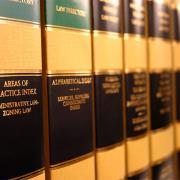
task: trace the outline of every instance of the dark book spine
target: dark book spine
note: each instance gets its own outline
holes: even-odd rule
[[[41,63],[41,41],[40,18],[40,1],[31,0],[27,1],[23,1],[1,0],[0,5],[0,45],[1,49],[0,62],[0,140],[1,144],[0,157],[0,179],[17,179],[19,178],[24,179],[34,177],[44,180],[43,149],[42,100],[41,74],[42,70]]]
[[[124,36],[124,60],[125,82],[125,91],[126,121],[126,135],[127,139],[126,143],[127,149],[127,173],[128,179],[147,179],[149,175],[148,173],[149,159],[149,152],[148,123],[149,118],[147,111],[148,100],[147,91],[147,61],[146,38],[145,33],[146,29],[145,22],[145,0],[124,0],[124,32],[123,30]],[[136,158],[133,157],[136,156]]]
[[[123,92],[122,61],[122,16],[122,0],[112,0],[108,1],[104,0],[93,0],[93,64],[95,95],[95,107],[96,129],[96,156],[97,178],[99,180],[120,179],[124,179],[125,175],[125,150],[124,135],[123,112]]]
[[[174,0],[171,7],[172,7],[171,11],[172,15],[172,41],[173,59],[173,69],[174,85],[173,83],[174,89],[174,109],[174,113],[175,137],[175,157],[177,168],[176,167],[177,173],[177,179],[179,179],[180,177],[180,135],[180,93],[180,61],[179,63],[180,54],[179,50],[180,46],[180,8],[179,10],[180,1],[176,0]]]
[[[174,179],[175,174],[174,169],[173,159],[174,145],[174,138],[172,121],[173,117],[172,100],[173,100],[172,95],[172,57],[170,34],[171,30],[170,21],[170,1],[157,1],[147,1],[148,19],[148,50],[149,55],[148,59],[150,76],[150,106],[151,128],[151,153],[152,175],[152,179]]]
[[[92,94],[92,65],[91,42],[91,35],[90,30],[91,26],[90,19],[90,0],[85,0],[72,1],[70,0],[63,1],[55,0],[45,0],[45,7],[46,21],[45,23],[47,64],[47,75],[48,101],[50,152],[50,172],[52,180],[65,179],[91,180],[95,178],[93,146],[93,116],[92,103],[93,99]]]

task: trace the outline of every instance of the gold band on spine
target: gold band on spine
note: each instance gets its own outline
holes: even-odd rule
[[[152,163],[152,166],[155,166],[162,163],[167,160],[173,157],[173,154],[172,153],[166,156],[166,157],[156,161]]]
[[[147,73],[146,69],[138,68],[130,69],[126,68],[125,71],[126,74],[133,73],[146,73],[147,75]]]
[[[97,75],[105,75],[103,74],[107,75],[105,74],[112,75],[117,75],[115,74],[119,75],[117,74],[122,74],[122,70],[120,69],[112,70],[108,69],[106,70],[95,70],[94,74]]]
[[[19,176],[15,178],[11,178],[10,180],[16,180],[20,179],[24,179],[28,178],[26,179],[32,178],[43,173],[44,169],[45,168],[42,168],[40,169],[30,173],[24,174],[26,175]]]
[[[123,143],[124,145],[124,141],[119,142],[108,146],[106,146],[101,148],[97,148],[97,150],[95,151],[101,152],[102,151],[106,151],[112,149],[113,149],[122,145]]]
[[[104,31],[100,30],[102,31],[98,30],[93,30],[92,34],[93,33],[95,35],[103,34],[107,35],[114,36],[122,37],[121,33],[114,32],[108,31]]]
[[[11,18],[0,16],[0,19],[10,21],[12,21],[24,23],[36,24],[36,25],[40,26],[40,23],[39,22],[24,20],[15,18]]]
[[[144,167],[146,168],[143,168],[128,174],[128,177],[132,177],[145,172],[146,171],[148,171],[148,167]]]
[[[5,69],[7,70],[1,70],[0,68],[0,74],[29,74],[38,73],[42,73],[42,70],[38,69],[15,69],[11,70]]]
[[[141,39],[145,39],[145,35],[137,34],[132,34],[124,33],[124,38],[127,39],[132,38]]]
[[[93,157],[93,152],[86,154],[73,159],[60,163],[54,165],[50,165],[50,169],[57,169],[61,167],[69,166],[70,165],[81,161],[87,159],[91,157]]]
[[[171,126],[171,121],[168,125],[161,127],[157,129],[151,130],[153,134],[157,133],[161,131],[163,131],[167,129]]]
[[[65,74],[69,75],[68,74],[70,75],[71,74],[77,75],[76,74],[82,75],[81,74],[83,75],[84,74],[92,74],[92,71],[90,70],[77,70],[79,71],[75,70],[62,71],[60,70],[52,71],[48,70],[50,71],[46,71],[47,75],[49,76],[53,75],[51,76],[58,74],[58,75]]]
[[[126,141],[132,141],[140,139],[144,137],[146,137],[148,132],[146,130],[144,133],[133,137],[129,137],[125,138],[128,140]]]
[[[82,32],[90,33],[90,30],[76,28],[68,27],[57,25],[51,25],[47,24],[45,26],[47,31],[48,30],[53,30],[54,28],[58,29],[62,29],[60,30],[64,29],[68,31],[72,31],[75,32],[73,31]]]

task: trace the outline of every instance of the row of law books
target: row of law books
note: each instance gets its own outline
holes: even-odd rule
[[[19,179],[42,180],[172,180],[180,180],[180,0],[0,0],[0,180],[15,180]]]

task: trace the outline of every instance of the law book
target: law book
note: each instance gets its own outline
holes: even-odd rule
[[[174,145],[174,141],[173,137],[174,135],[172,121],[172,56],[170,34],[170,0],[152,0],[154,1],[147,0],[148,22],[148,67],[150,83],[150,89],[149,87],[150,95],[150,106],[151,128],[150,148],[151,152],[151,163],[152,179],[174,179],[175,177],[174,166],[173,161]]]
[[[125,106],[126,114],[125,112],[126,126],[126,139],[127,174],[127,179],[148,179],[149,177],[148,169],[149,165],[149,150],[148,121],[149,119],[147,111],[148,111],[147,104],[148,106],[147,85],[147,57],[145,29],[145,0],[124,0],[124,26],[123,30],[124,60],[125,84]]]
[[[78,0],[74,1],[70,0],[46,0],[44,5],[45,7],[45,15],[46,59],[46,71],[48,95],[48,108],[49,136],[50,176],[51,180],[85,180],[91,180],[95,179],[93,135],[93,97],[92,89],[93,85],[92,70],[92,62],[91,35],[90,30],[91,26],[90,19],[90,0]]]
[[[175,91],[174,96],[175,94],[174,103],[174,107],[175,129],[175,154],[177,169],[176,167],[177,173],[177,179],[180,179],[180,60],[179,62],[180,54],[180,1],[178,0],[174,0],[172,3],[172,26],[172,41],[173,59],[173,64],[174,82],[174,89]]]
[[[0,145],[0,180],[11,179],[33,179],[44,180],[43,149],[43,133],[42,110],[42,99],[41,74],[42,70],[41,57],[41,40],[40,17],[40,0],[22,0],[24,1],[16,0],[0,0],[0,46],[1,50],[0,57]]]
[[[95,97],[95,110],[96,132],[96,171],[98,180],[110,180],[125,179],[125,149],[124,136],[123,113],[123,88],[122,65],[122,19],[122,0],[93,0],[93,14],[92,12],[93,20],[93,65]]]

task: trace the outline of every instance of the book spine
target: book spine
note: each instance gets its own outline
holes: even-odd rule
[[[0,179],[33,179],[37,178],[40,180],[44,180],[43,161],[43,137],[42,116],[41,71],[42,73],[41,60],[41,41],[40,18],[40,1],[38,0],[21,1],[17,0],[1,0],[0,5],[0,46],[1,50],[0,61],[0,139],[1,143],[0,158]]]
[[[172,56],[170,36],[170,0],[164,0],[163,1],[157,0],[152,0],[154,1],[147,0],[148,20],[148,51],[149,56],[148,58],[149,62],[148,62],[150,77],[150,105],[151,127],[151,155],[152,175],[152,179],[174,179],[175,177],[173,160],[174,146],[174,137],[172,121],[172,60]]]
[[[124,49],[124,60],[125,82],[125,91],[126,96],[125,100],[126,114],[126,128],[127,164],[127,173],[128,179],[147,179],[149,175],[148,176],[149,156],[149,144],[148,131],[147,98],[147,54],[146,49],[145,26],[145,0],[124,0]]]
[[[46,22],[45,22],[47,65],[47,77],[49,122],[50,154],[50,175],[52,180],[63,179],[72,180],[76,179],[81,180],[90,180],[95,179],[94,163],[93,142],[92,99],[92,66],[91,43],[91,35],[90,30],[91,26],[90,19],[90,0],[84,0],[73,1],[69,0],[63,1],[55,0],[45,0],[45,6]]]
[[[96,139],[96,158],[97,180],[110,180],[125,179],[125,151],[124,136],[123,113],[123,107],[122,100],[123,96],[122,69],[122,24],[121,20],[122,10],[122,0],[93,0],[93,58],[95,95]]]
[[[177,179],[179,179],[180,177],[180,136],[180,95],[180,64],[179,60],[180,56],[180,50],[179,52],[180,46],[180,8],[179,10],[180,1],[178,0],[174,0],[172,4],[172,18],[173,22],[172,25],[173,29],[172,34],[172,39],[173,57],[173,63],[174,77],[175,99],[174,97],[175,105],[174,109],[175,117],[175,149],[177,164],[177,175],[178,175]]]

